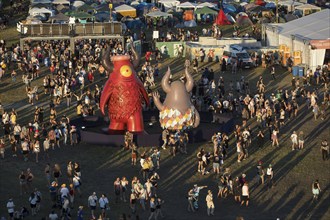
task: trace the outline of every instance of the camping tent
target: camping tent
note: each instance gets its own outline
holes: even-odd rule
[[[80,7],[85,4],[83,1],[76,0],[73,4],[72,4],[74,8],[76,8]]]
[[[82,11],[87,12],[95,10],[93,7],[87,4],[85,4],[75,9],[78,11]]]
[[[205,7],[201,8],[197,8],[194,13],[197,14],[213,14],[211,15],[219,14],[217,13],[219,12],[214,9],[212,9],[208,7]]]
[[[54,21],[58,21],[65,22],[69,21],[69,17],[63,14],[64,13],[60,13],[54,16],[52,16],[49,18],[49,22],[50,20],[53,24]]]
[[[34,5],[38,3],[46,4],[50,4],[52,2],[49,0],[33,0],[31,3],[31,5]]]
[[[42,14],[49,14],[47,15],[51,16],[53,15],[53,11],[50,10],[45,8],[33,8],[29,10],[29,14],[32,16],[34,16]]]
[[[68,0],[53,0],[52,4],[53,4],[60,5],[58,4],[66,5],[70,5],[70,1]]]
[[[227,25],[231,24],[227,17],[226,16],[223,10],[221,8],[218,13],[218,15],[215,21],[215,24],[220,25]]]
[[[236,23],[235,19],[234,18],[234,17],[227,13],[226,16],[228,20],[232,23]]]
[[[195,20],[191,20],[189,21],[185,21],[184,24],[185,27],[196,27],[197,25]]]
[[[117,13],[121,14],[123,16],[136,17],[136,9],[128,5],[124,4],[114,8],[116,12]]]
[[[72,11],[65,14],[68,15],[71,17],[73,17],[77,19],[94,19],[94,16],[90,14],[83,12]]]
[[[180,4],[180,1],[176,0],[159,0],[158,3],[161,3],[164,7],[165,11],[166,11],[173,8],[174,7]]]
[[[194,8],[198,5],[197,4],[189,2],[186,2],[182,3],[176,6],[177,9],[183,9],[181,8],[190,9],[196,9]]]
[[[241,12],[237,14],[236,17],[236,23],[240,26],[244,26],[253,25],[252,21],[251,21],[246,13],[242,12]]]
[[[199,4],[195,7],[196,9],[201,8],[207,7],[212,8],[216,8],[216,5],[212,3],[206,2],[204,2]]]
[[[153,11],[155,12],[151,12],[146,15],[146,16],[151,17],[164,17],[166,18],[173,15],[159,11]]]

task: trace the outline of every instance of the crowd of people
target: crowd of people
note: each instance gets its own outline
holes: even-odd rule
[[[35,112],[26,124],[20,124],[21,119],[15,108],[9,110],[0,105],[1,120],[4,134],[0,139],[0,156],[4,159],[9,155],[7,146],[11,146],[11,156],[21,158],[27,163],[33,159],[36,163],[51,156],[49,152],[69,145],[76,146],[79,142],[79,130],[71,122],[71,118],[65,115],[58,115],[57,110],[64,107],[68,109],[74,105],[77,117],[93,116],[98,109],[103,82],[110,76],[101,63],[102,49],[107,46],[112,48],[112,56],[128,53],[120,40],[112,40],[76,40],[74,51],[69,51],[69,41],[54,41],[26,42],[23,49],[18,46],[8,47],[4,41],[0,42],[1,77],[11,78],[11,84],[20,83],[20,77],[25,85],[27,98],[26,105]],[[233,140],[239,164],[248,157],[255,136],[259,150],[263,148],[268,139],[273,147],[281,147],[280,143],[282,130],[287,129],[291,122],[307,112],[312,112],[314,120],[326,120],[330,97],[328,89],[329,77],[329,68],[325,66],[317,68],[315,72],[308,70],[306,75],[301,79],[293,77],[291,83],[291,89],[275,89],[266,87],[267,83],[261,75],[254,88],[245,77],[237,77],[238,71],[233,71],[236,80],[226,81],[223,76],[228,67],[225,61],[220,61],[221,69],[220,76],[217,80],[213,68],[198,68],[206,57],[212,57],[208,61],[215,62],[212,52],[197,51],[198,55],[192,62],[186,60],[185,65],[201,76],[192,92],[192,101],[198,111],[209,111],[213,116],[212,123],[221,123],[221,114],[229,114],[242,118],[242,123],[236,125],[232,135],[220,132],[213,135],[211,140],[212,146],[210,151],[201,148],[197,154],[197,172],[203,175],[215,174],[218,182],[217,197],[224,198],[232,196],[238,204],[249,206],[251,184],[244,173],[236,177],[232,176],[230,169],[226,169],[226,161],[230,149],[229,142]],[[162,150],[169,150],[173,157],[179,153],[188,154],[189,135],[187,131],[175,131],[163,130],[162,135],[163,145],[140,153],[130,133],[125,134],[125,147],[130,152],[133,166],[140,165],[140,170],[129,184],[126,177],[118,177],[114,182],[114,202],[127,204],[132,212],[122,219],[131,219],[138,214],[138,210],[150,210],[149,220],[163,218],[162,205],[164,201],[158,194],[160,177],[159,173]],[[93,192],[88,198],[88,207],[84,208],[75,202],[75,196],[82,196],[81,168],[78,162],[70,161],[66,166],[67,179],[64,179],[60,164],[47,164],[44,170],[45,178],[52,203],[49,219],[70,219],[75,214],[80,220],[87,216],[95,219],[106,219],[110,209],[109,198],[104,194]],[[16,208],[13,199],[8,200],[7,207],[10,219],[18,219],[28,215],[37,216],[44,197],[34,183],[34,175],[29,168],[19,174],[20,195],[29,194],[28,204],[31,208],[22,207]],[[149,94],[155,86],[155,80],[159,75],[159,65],[164,52],[156,48],[154,61],[147,57],[138,74]],[[273,187],[275,177],[272,164],[264,165],[262,161],[256,161],[257,186],[266,184],[268,188]],[[277,72],[276,57],[264,53],[254,64],[268,69],[273,81],[278,80]],[[199,194],[201,190],[209,187],[195,185],[187,192],[188,211],[194,212],[198,210]],[[198,40],[198,33],[180,30],[175,34],[169,31],[160,38],[167,41],[178,40]],[[302,129],[290,134],[291,150],[304,150],[306,137]],[[207,208],[207,215],[215,215],[213,191],[209,189],[205,201]],[[329,146],[326,139],[321,142],[322,160],[329,160]],[[316,180],[312,185],[313,201],[317,200],[321,189],[319,184]],[[205,30],[205,34],[221,36],[217,31]],[[257,126],[250,127],[251,119],[256,119]],[[306,108],[302,111],[301,106],[306,104]],[[57,206],[62,211],[57,212]],[[44,68],[46,75],[41,72]]]

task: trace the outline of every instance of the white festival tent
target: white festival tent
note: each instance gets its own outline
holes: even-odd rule
[[[330,9],[325,9],[323,10],[312,14],[283,24],[265,24],[266,43],[268,47],[269,46],[277,47],[282,44],[283,44],[290,48],[291,51],[302,51],[302,63],[306,64],[314,70],[318,65],[322,65],[324,61],[326,50],[330,50],[330,27],[329,23],[330,17]]]
[[[77,0],[77,2],[76,0],[73,4],[72,3],[73,7],[78,8],[84,5],[85,3],[82,1]]]
[[[32,8],[29,10],[29,14],[32,16],[35,16],[45,14],[49,14],[49,16],[52,16],[53,15],[53,11],[45,8]]]
[[[68,0],[53,0],[52,4],[59,5],[59,4],[66,5],[70,5],[70,1]]]
[[[207,7],[212,8],[216,8],[217,6],[215,4],[207,2],[205,2],[200,4],[199,4],[195,7],[196,9],[199,8]]]
[[[162,4],[164,7],[166,12],[167,10],[168,12],[168,10],[173,8],[180,4],[180,1],[176,0],[159,0],[158,2]]]
[[[182,3],[176,6],[177,9],[185,8],[192,9],[192,8],[195,9],[197,5],[197,4],[189,2],[185,2],[183,3]]]
[[[38,4],[39,3],[46,4],[50,4],[53,2],[50,0],[31,0],[31,5]]]

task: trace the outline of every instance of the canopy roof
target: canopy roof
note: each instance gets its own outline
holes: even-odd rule
[[[278,3],[279,5],[290,6],[296,6],[303,5],[303,3],[297,2],[292,0],[289,0],[285,1],[279,1]]]
[[[210,8],[214,8],[217,6],[215,4],[207,2],[204,2],[199,4],[195,7],[198,8],[209,7]]]
[[[204,7],[202,8],[198,8],[195,10],[195,14],[219,14],[217,13],[219,12],[214,9],[212,9],[208,7]]]
[[[122,15],[123,16],[137,17],[136,16],[136,9],[128,5],[124,4],[114,8],[116,12]]]
[[[194,8],[198,5],[197,4],[189,2],[185,2],[183,3],[182,3],[178,5],[177,4],[177,8]]]
[[[310,9],[313,10],[321,10],[321,8],[317,6],[309,4],[302,4],[304,5],[300,5],[296,7],[295,8],[295,9],[302,10]]]
[[[277,28],[279,34],[289,37],[293,36],[297,37],[301,39],[312,40],[325,40],[330,39],[330,28],[329,24],[330,16],[330,9],[324,9],[324,10],[312,14],[292,21],[282,24],[276,25],[272,24],[268,24],[268,26],[272,26]]]

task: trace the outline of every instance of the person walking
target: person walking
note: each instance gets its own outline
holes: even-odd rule
[[[208,190],[208,193],[206,197],[207,209],[207,214],[208,216],[212,215],[213,217],[214,213],[214,210],[215,208],[213,200],[213,195],[211,190]]]
[[[296,132],[297,131],[293,131],[293,133],[290,138],[292,142],[292,151],[294,151],[298,145],[298,136]]]
[[[315,201],[319,200],[318,199],[319,194],[321,191],[320,187],[319,182],[318,180],[315,180],[312,185],[312,190],[313,196],[312,203]]]
[[[195,212],[194,205],[193,206],[194,198],[194,194],[193,189],[190,189],[188,192],[188,197],[187,195],[188,203],[188,209],[187,207],[188,212]]]
[[[270,72],[273,79],[274,80],[276,80],[275,73],[275,67],[273,66],[270,67]]]
[[[153,219],[157,220],[157,216],[155,210],[156,212],[156,202],[154,197],[153,196],[150,200],[150,209],[151,213],[148,219],[149,220]]]
[[[304,132],[302,131],[300,131],[298,137],[298,148],[299,150],[304,148],[304,138],[305,140]]]
[[[99,200],[99,204],[101,209],[101,214],[102,218],[104,218],[105,220],[106,216],[106,211],[109,207],[108,208],[109,201],[105,194],[102,194]]]
[[[264,177],[265,173],[264,170],[262,166],[262,161],[259,161],[257,167],[257,174],[258,182],[259,186],[261,183],[263,186],[264,182]]]
[[[321,147],[322,157],[323,161],[325,161],[329,159],[329,146],[327,142],[327,139],[324,139],[321,143]]]
[[[267,185],[268,189],[272,187],[274,186],[272,186],[273,182],[273,169],[271,164],[270,163],[266,171],[267,179]]]
[[[9,217],[9,220],[13,220],[14,218],[13,219],[14,214],[15,210],[14,212],[15,205],[12,198],[10,198],[7,203],[7,205],[6,205]]]
[[[169,132],[166,128],[162,133],[162,139],[164,143],[163,143],[162,147],[165,151],[167,144],[168,140]]]
[[[93,192],[93,194],[89,196],[88,201],[88,206],[90,207],[92,219],[96,219],[95,214],[96,207],[97,205],[97,200],[98,202],[96,192]]]
[[[248,182],[245,182],[243,186],[242,187],[242,197],[241,206],[244,205],[245,202],[246,206],[247,207],[249,203],[249,189]]]

